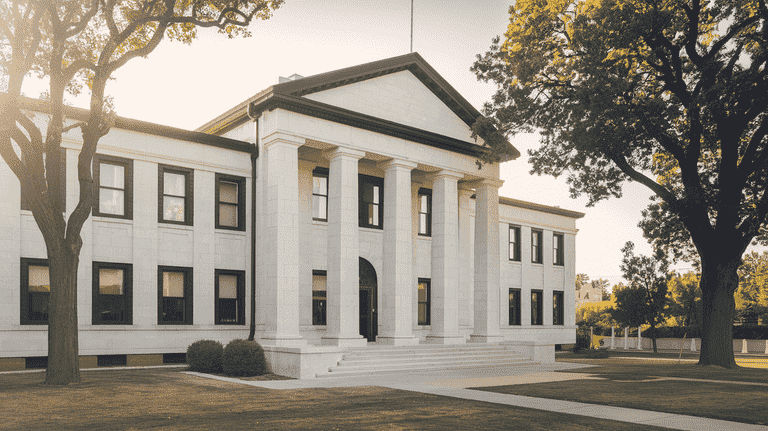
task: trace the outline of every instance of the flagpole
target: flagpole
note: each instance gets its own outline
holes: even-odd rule
[[[411,0],[411,22],[410,31],[411,29],[410,38],[410,51],[412,54],[413,50],[413,5],[413,1],[415,0]]]

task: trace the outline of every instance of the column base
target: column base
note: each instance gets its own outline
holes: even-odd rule
[[[321,337],[321,344],[324,345],[336,346],[349,347],[363,347],[367,346],[368,340],[361,336],[351,338],[325,337]]]
[[[299,336],[291,336],[269,335],[265,335],[259,338],[260,344],[270,346],[280,347],[284,347],[307,346],[307,340]]]
[[[377,336],[376,341],[377,344],[385,345],[400,346],[419,345],[419,340],[417,337],[413,336],[408,337],[408,336],[403,337],[393,336]]]
[[[445,345],[456,344],[464,344],[466,341],[465,337],[461,335],[427,335],[425,342],[428,344],[441,344]]]
[[[470,343],[501,343],[505,339],[500,335],[494,335],[474,334],[470,334]]]

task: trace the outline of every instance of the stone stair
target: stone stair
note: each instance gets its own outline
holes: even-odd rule
[[[536,363],[518,353],[513,352],[509,347],[502,344],[482,344],[468,343],[459,345],[439,345],[423,344],[412,346],[373,346],[351,350],[343,355],[342,359],[336,366],[330,367],[328,373],[319,373],[316,377],[357,377],[391,373],[434,371],[467,368],[508,366],[527,365]]]

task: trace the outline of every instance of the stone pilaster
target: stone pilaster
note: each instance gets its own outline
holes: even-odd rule
[[[412,306],[414,285],[412,283],[413,251],[411,172],[418,164],[401,160],[390,160],[379,165],[385,170],[384,187],[384,210],[383,261],[382,282],[379,289],[381,300],[379,307],[381,333],[377,338],[377,343],[393,345],[411,345],[418,344],[418,339],[412,333]]]
[[[471,337],[472,342],[502,342],[499,327],[500,264],[499,259],[499,205],[498,188],[504,183],[499,180],[486,180],[475,182],[476,196],[475,241],[474,271],[475,275],[474,304],[474,328]]]
[[[328,207],[327,301],[326,334],[322,339],[322,344],[342,346],[364,346],[368,342],[360,335],[359,326],[359,254],[358,161],[366,154],[360,151],[340,147],[323,153],[330,161],[329,174]]]
[[[458,200],[458,180],[464,176],[460,173],[446,170],[442,170],[432,175],[432,210],[431,291],[431,314],[430,318],[431,331],[426,340],[428,343],[443,344],[457,344],[465,342],[465,338],[458,333],[458,286],[459,270],[458,215],[459,211]]]
[[[261,339],[263,344],[274,346],[288,346],[303,345],[307,342],[299,335],[299,215],[298,182],[298,149],[303,143],[303,139],[281,134],[274,134],[265,139],[267,171],[264,230],[265,264],[265,282],[262,309],[265,313],[264,320],[265,326]]]

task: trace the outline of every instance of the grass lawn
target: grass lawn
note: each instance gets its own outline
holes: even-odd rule
[[[340,429],[440,429],[484,430],[493,429],[557,430],[585,430],[600,429],[623,430],[660,429],[614,421],[597,419],[376,387],[286,390],[270,390],[183,374],[177,369],[147,369],[143,370],[120,370],[86,371],[82,373],[82,383],[66,387],[50,387],[43,385],[44,373],[10,374],[0,376],[0,429],[108,429],[112,430],[143,429],[321,429],[325,430]]]
[[[572,354],[558,354],[558,361],[569,361],[591,364],[595,367],[567,371],[592,374],[600,379],[477,388],[486,391],[648,410],[727,420],[755,424],[768,424],[768,410],[765,403],[768,398],[768,385],[760,385],[702,382],[669,379],[681,378],[768,384],[768,370],[749,368],[730,370],[714,367],[699,366],[692,362],[678,364],[676,354],[673,360],[640,360],[616,358],[600,359],[584,359]],[[646,358],[663,359],[666,354],[650,355],[645,354]]]

